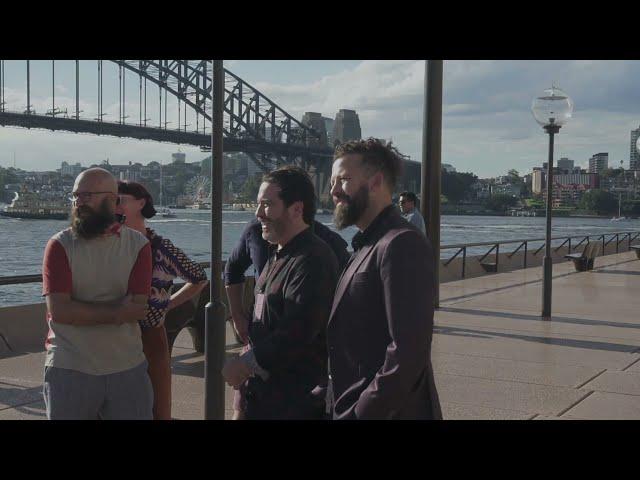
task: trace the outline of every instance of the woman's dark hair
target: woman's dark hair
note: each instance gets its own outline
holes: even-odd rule
[[[315,190],[312,182],[308,174],[300,168],[295,166],[285,166],[270,172],[264,175],[262,181],[278,185],[280,188],[279,196],[287,207],[298,201],[302,201],[303,205],[303,221],[308,225],[312,225],[314,221],[316,210]]]
[[[156,211],[153,205],[153,198],[146,188],[141,183],[130,181],[118,181],[118,194],[130,195],[137,199],[145,199],[145,204],[140,213],[146,218],[149,219],[156,215]]]

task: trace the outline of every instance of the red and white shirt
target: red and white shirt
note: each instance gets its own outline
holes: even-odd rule
[[[149,295],[151,288],[152,267],[151,250],[148,240],[137,231],[118,225],[106,235],[89,240],[78,237],[70,228],[56,234],[49,241],[45,250],[43,265],[43,296],[55,293],[68,293],[76,301],[95,303],[119,301],[129,294]],[[145,359],[142,347],[140,328],[136,322],[114,325],[78,326],[56,322],[47,312],[49,330],[45,344],[47,352],[45,365],[74,370],[95,375],[102,375],[124,371],[140,365]]]

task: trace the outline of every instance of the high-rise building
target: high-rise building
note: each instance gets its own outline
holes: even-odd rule
[[[532,192],[536,194],[540,194],[546,187],[546,175],[542,168],[538,167],[534,167],[532,174]]]
[[[608,168],[608,153],[598,153],[593,156],[589,160],[589,173],[600,173],[604,170]]]
[[[334,136],[334,145],[336,142],[343,143],[352,140],[360,140],[362,136],[359,118],[355,110],[341,109],[336,115],[334,123],[333,138]]]
[[[313,139],[308,139],[307,144],[312,146],[327,147],[327,136],[325,123],[321,114],[316,112],[305,112],[302,118],[301,123],[310,127],[317,131],[321,137],[319,139],[311,138]]]
[[[327,132],[327,142],[329,146],[333,146],[334,144],[334,136],[333,132],[334,126],[334,120],[330,118],[326,117],[322,117],[323,121],[324,119],[326,134]]]
[[[179,163],[184,164],[186,159],[186,154],[182,152],[172,153],[172,162],[175,163]]]
[[[559,169],[564,170],[572,171],[574,167],[574,160],[570,160],[569,158],[563,157],[558,160],[557,165]]]
[[[637,150],[637,146],[636,144],[640,135],[640,125],[637,130],[631,130],[630,157],[629,170],[640,170],[640,154]]]

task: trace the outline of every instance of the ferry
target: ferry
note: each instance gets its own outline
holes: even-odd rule
[[[36,192],[28,192],[25,186],[20,193],[16,192],[11,204],[0,210],[0,216],[15,218],[34,219],[49,219],[64,220],[68,219],[70,208],[69,202],[66,202],[59,197],[50,196],[44,197]]]

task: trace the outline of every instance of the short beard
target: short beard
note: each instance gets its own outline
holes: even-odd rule
[[[367,186],[363,185],[352,198],[344,194],[340,198],[347,202],[336,206],[334,213],[334,224],[337,229],[341,230],[349,226],[353,225],[358,221],[369,206],[369,192]]]
[[[285,223],[289,219],[283,218],[286,213],[279,218],[274,220],[267,218],[265,219],[269,225],[271,231],[269,235],[273,240],[266,239],[262,231],[262,238],[266,241],[272,244],[277,244],[279,239],[281,238],[282,234],[285,229]],[[275,240],[273,239],[275,236]]]
[[[115,215],[110,209],[106,198],[97,210],[85,205],[73,208],[71,214],[71,227],[73,232],[83,239],[92,239],[104,234],[109,227],[116,221]]]

